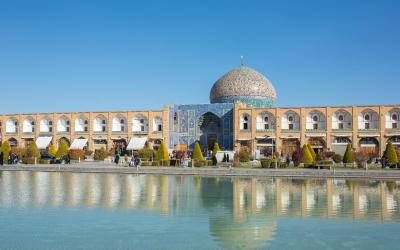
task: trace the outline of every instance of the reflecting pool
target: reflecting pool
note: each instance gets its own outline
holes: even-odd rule
[[[400,237],[400,223],[398,181],[389,181],[326,179],[252,178],[233,177],[223,178],[184,176],[159,176],[149,175],[26,172],[6,172],[0,172],[0,249],[7,249],[266,249],[399,249]]]

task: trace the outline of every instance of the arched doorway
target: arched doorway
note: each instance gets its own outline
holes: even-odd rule
[[[256,138],[257,146],[256,144],[256,149],[259,151],[260,155],[267,157],[272,157],[274,152],[276,152],[276,142],[275,138],[272,138],[267,137],[263,138]]]
[[[10,138],[9,140],[8,138],[8,142],[11,147],[18,147],[18,141],[14,138]]]
[[[291,157],[295,151],[299,150],[300,148],[300,142],[298,139],[294,138],[288,138],[282,140],[282,149],[281,154],[286,157]]]
[[[339,137],[335,137],[332,143],[332,151],[343,156],[346,150],[348,144],[352,142],[351,141],[348,137],[341,137],[337,136]]]
[[[114,148],[116,152],[120,153],[120,155],[124,155],[127,154],[126,147],[127,149],[127,144],[126,140],[121,138],[122,139],[117,139],[113,140],[113,148]]]
[[[379,143],[377,139],[373,137],[363,137],[365,138],[361,138],[359,144],[360,142],[360,151],[367,153],[379,154]]]
[[[220,118],[216,115],[210,112],[208,112],[199,117],[199,118],[197,122],[197,132],[198,138],[202,147],[203,148],[207,148],[211,151],[213,147],[215,142],[217,142],[221,145],[222,132],[221,127],[221,122]]]
[[[320,137],[313,137],[309,139],[308,142],[314,150],[316,154],[323,152],[326,147],[326,145],[324,139]]]
[[[93,144],[94,150],[97,150],[103,148],[106,150],[108,150],[107,145],[107,141],[106,139],[96,138],[98,139],[93,139]]]
[[[388,138],[388,142],[390,142],[394,145],[397,150],[400,150],[400,136],[392,136]]]

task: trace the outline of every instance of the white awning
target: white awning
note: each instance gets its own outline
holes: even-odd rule
[[[143,149],[147,140],[147,137],[132,137],[127,147],[127,150],[136,150]]]
[[[83,149],[86,145],[88,141],[88,139],[74,139],[74,140],[69,149]]]
[[[46,149],[50,143],[52,139],[51,135],[50,137],[38,137],[36,140],[36,145],[38,149]]]

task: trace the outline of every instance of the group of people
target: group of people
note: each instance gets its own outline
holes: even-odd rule
[[[9,154],[7,159],[4,159],[4,155],[2,151],[0,154],[0,165],[4,165],[5,164],[4,160],[6,160],[6,163],[9,165],[18,164],[20,160],[18,155],[11,153]]]

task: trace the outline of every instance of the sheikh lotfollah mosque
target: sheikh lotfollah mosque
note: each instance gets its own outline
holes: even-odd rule
[[[107,149],[118,148],[125,150],[137,150],[145,147],[156,148],[163,142],[169,149],[184,150],[193,148],[195,142],[199,141],[202,148],[212,148],[215,142],[219,143],[220,147],[227,150],[238,150],[246,145],[253,153],[271,154],[276,152],[289,157],[301,144],[310,143],[316,151],[333,151],[342,154],[350,141],[355,149],[382,154],[387,142],[391,141],[396,147],[400,147],[400,105],[342,106],[307,107],[274,107],[277,97],[274,86],[267,77],[253,69],[242,65],[226,73],[216,81],[210,92],[210,104],[167,105],[159,110],[109,112],[88,112],[16,114],[0,114],[0,136],[2,142],[8,141],[12,147],[24,147],[34,141],[40,149],[46,149],[51,143],[56,144],[62,139],[69,143],[71,149],[86,149],[93,150],[103,147]]]

